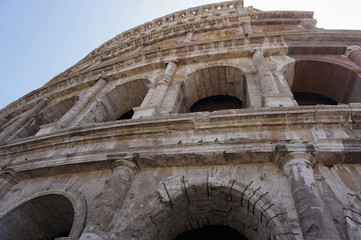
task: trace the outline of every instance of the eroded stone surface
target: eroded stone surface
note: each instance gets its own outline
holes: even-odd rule
[[[120,34],[102,45],[72,67],[52,79],[43,87],[30,93],[0,111],[0,239],[36,238],[83,239],[175,239],[178,233],[211,225],[225,225],[238,231],[248,239],[358,239],[361,235],[360,213],[361,209],[360,128],[361,102],[360,31],[341,31],[317,29],[312,12],[266,12],[243,6],[243,1],[231,1],[186,9],[154,20]],[[201,99],[219,95],[239,98],[244,108],[190,113],[190,107]],[[335,101],[339,105],[318,105],[304,106],[295,100],[292,92],[304,92],[322,95]],[[40,217],[33,226],[22,220],[24,214]],[[57,227],[62,220],[73,217],[73,223]],[[130,120],[117,120],[133,110],[134,114]],[[41,204],[44,199],[53,199],[55,204]],[[43,205],[45,212],[28,210],[38,208]],[[40,223],[43,218],[53,226]],[[18,223],[6,225],[4,220]]]

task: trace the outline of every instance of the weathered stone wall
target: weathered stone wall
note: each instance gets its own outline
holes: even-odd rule
[[[360,165],[361,61],[361,31],[340,31],[317,29],[312,12],[265,12],[243,6],[243,1],[231,1],[193,8],[168,15],[125,32],[106,42],[75,65],[48,82],[45,86],[27,95],[0,111],[0,239],[33,239],[58,237],[62,239],[173,239],[180,233],[210,225],[225,225],[237,230],[248,239],[359,239],[361,235],[361,170]],[[189,113],[191,106],[201,99],[219,95],[235,97],[242,102],[244,108],[205,112]],[[303,99],[295,99],[297,92],[318,94],[339,104],[299,106]],[[118,120],[131,112],[135,112],[129,120]]]

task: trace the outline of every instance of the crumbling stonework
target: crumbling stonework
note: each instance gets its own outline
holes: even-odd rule
[[[361,31],[326,30],[317,28],[312,12],[266,12],[244,6],[240,0],[202,6],[180,11],[157,19],[120,34],[99,47],[75,65],[51,80],[47,84],[0,110],[0,239],[160,239],[173,240],[182,233],[208,226],[222,225],[234,229],[247,239],[361,239],[361,133]],[[213,97],[206,109],[222,106],[223,110],[199,112],[191,112],[191,107],[200,102],[207,104],[208,97]],[[227,96],[236,98],[240,103],[236,109],[229,109]]]

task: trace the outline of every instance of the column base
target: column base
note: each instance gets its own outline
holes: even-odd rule
[[[297,102],[293,99],[293,95],[291,94],[263,94],[262,97],[262,106],[265,107],[287,107],[298,106]]]
[[[105,240],[104,238],[99,235],[95,233],[83,233],[79,239],[80,240]]]
[[[149,105],[147,106],[141,107],[137,107],[133,108],[134,114],[132,118],[133,119],[137,119],[151,117],[155,116],[160,115],[159,107],[156,105]]]
[[[40,126],[40,130],[34,135],[37,136],[45,135],[54,131],[54,130],[61,129],[59,125],[56,123],[49,123],[51,124],[42,125]]]

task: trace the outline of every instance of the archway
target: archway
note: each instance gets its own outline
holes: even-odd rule
[[[135,217],[132,216],[126,227],[122,229],[121,233],[114,233],[118,238],[144,240],[148,239],[171,240],[181,240],[184,235],[192,237],[192,235],[215,233],[216,232],[249,239],[277,239],[277,236],[282,235],[283,239],[295,239],[291,228],[287,226],[287,213],[280,211],[277,207],[271,200],[267,199],[267,192],[263,192],[260,188],[253,188],[251,183],[245,185],[233,182],[230,187],[205,185],[188,185],[184,180],[180,185],[184,187],[176,189],[174,184],[179,185],[174,182],[163,183],[161,191],[152,198],[148,196],[140,206],[145,209]],[[133,221],[138,224],[132,224]]]
[[[148,90],[148,79],[137,79],[117,86],[99,98],[90,110],[88,111],[78,125],[83,125],[89,123],[98,123],[118,120],[127,119],[131,118],[132,114],[132,109],[135,107],[140,106]]]
[[[52,104],[35,116],[31,117],[24,127],[19,131],[17,133],[12,139],[13,140],[26,137],[33,136],[40,130],[40,126],[43,125],[56,122],[72,108],[79,99],[79,97],[78,96],[74,96],[63,100],[62,100],[54,104]]]
[[[352,103],[361,102],[361,77],[350,68],[347,67],[336,62],[316,60],[305,60],[304,59],[296,61],[293,84],[291,87],[292,92],[305,92],[314,94],[317,103],[317,96],[322,96],[335,102],[340,103]]]
[[[235,98],[237,101],[242,102],[242,107],[247,106],[247,101],[245,86],[245,77],[242,71],[236,67],[228,66],[214,66],[198,70],[190,74],[184,82],[183,88],[184,102],[185,106],[184,109],[188,109],[189,112],[191,107],[198,101],[202,99],[213,100],[212,97],[219,96],[223,96],[220,102],[224,101],[226,97]],[[224,108],[217,109],[215,110],[226,109],[230,109],[226,107]],[[225,100],[229,102],[229,99]],[[235,108],[240,108],[239,106]]]
[[[0,219],[0,239],[15,240],[28,240],[49,239],[53,239],[57,237],[65,237],[69,236],[73,225],[74,217],[74,210],[71,201],[63,195],[55,194],[50,194],[37,197],[25,202],[13,209]]]

